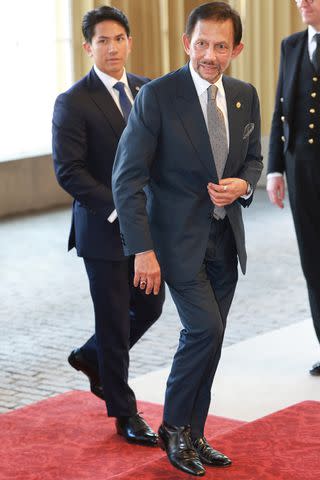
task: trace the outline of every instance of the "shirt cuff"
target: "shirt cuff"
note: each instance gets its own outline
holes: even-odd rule
[[[267,178],[280,177],[284,176],[283,175],[282,173],[278,172],[274,172],[267,174]]]
[[[247,192],[246,194],[241,196],[240,198],[244,199],[245,200],[249,199],[251,196],[253,192],[252,186],[247,182],[248,187],[247,188]]]
[[[117,212],[115,208],[109,216],[108,215],[107,221],[110,223],[112,223],[117,219],[118,215],[117,217]]]

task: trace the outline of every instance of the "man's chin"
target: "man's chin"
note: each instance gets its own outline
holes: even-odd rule
[[[219,78],[221,74],[217,69],[210,71],[211,72],[206,71],[202,68],[201,67],[198,71],[199,74],[201,78],[209,82],[210,83],[215,83]]]

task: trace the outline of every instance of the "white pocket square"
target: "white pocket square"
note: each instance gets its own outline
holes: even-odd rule
[[[243,140],[249,137],[249,136],[252,132],[254,129],[255,125],[254,123],[250,123],[246,125],[244,129],[243,136]]]

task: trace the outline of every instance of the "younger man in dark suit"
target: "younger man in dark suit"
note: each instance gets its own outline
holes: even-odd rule
[[[116,149],[127,120],[135,96],[147,79],[126,73],[124,66],[131,49],[132,42],[128,21],[125,15],[116,8],[105,6],[88,12],[83,18],[82,29],[85,40],[84,49],[94,61],[94,66],[88,74],[65,93],[57,98],[54,109],[53,122],[53,156],[56,175],[61,186],[74,197],[72,224],[69,240],[69,249],[76,247],[78,255],[83,258],[89,281],[95,314],[95,335],[81,348],[70,353],[69,361],[72,366],[88,375],[92,392],[106,401],[108,415],[116,418],[117,431],[129,441],[149,445],[156,445],[157,436],[137,412],[135,395],[128,384],[129,349],[160,316],[164,299],[164,289],[162,284],[158,296],[147,296],[142,289],[134,288],[132,284],[133,272],[133,258],[123,256],[119,228],[111,191],[111,174]]]

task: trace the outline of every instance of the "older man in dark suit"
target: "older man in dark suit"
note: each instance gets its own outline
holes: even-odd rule
[[[230,63],[242,50],[241,38],[242,30],[240,16],[226,2],[212,2],[201,6],[191,12],[183,39],[185,50],[191,62],[179,70],[145,85],[138,96],[126,129],[118,147],[113,173],[113,192],[126,255],[135,254],[135,284],[146,289],[146,293],[158,292],[162,275],[167,283],[178,310],[183,328],[167,385],[163,422],[159,430],[160,439],[172,464],[183,471],[198,476],[205,474],[202,463],[213,466],[227,466],[231,464],[230,459],[210,446],[204,436],[204,427],[209,407],[211,386],[220,356],[227,316],[237,283],[237,255],[244,273],[246,268],[246,254],[241,205],[248,206],[262,169],[259,104],[254,86],[223,75]]]
[[[320,0],[296,0],[303,21],[308,25],[308,30],[296,33],[283,40],[281,48],[281,57],[277,90],[270,140],[267,189],[270,201],[280,208],[284,207],[285,186],[283,174],[285,173],[300,255],[301,265],[306,279],[313,322],[317,337],[320,343],[320,261],[319,257],[320,227],[319,211],[320,207],[320,105],[319,101],[320,95]],[[316,362],[310,370],[310,374],[320,377],[320,362]]]
[[[126,16],[115,8],[105,6],[88,12],[84,17],[82,27],[85,40],[84,49],[94,61],[94,66],[89,74],[56,99],[53,120],[53,155],[56,174],[60,185],[74,197],[72,225],[69,241],[69,249],[76,247],[78,255],[83,258],[89,280],[95,315],[95,335],[81,348],[70,353],[69,364],[88,375],[92,392],[106,401],[108,415],[116,418],[117,431],[131,442],[152,445],[157,443],[157,436],[138,413],[135,396],[128,384],[129,349],[160,316],[164,299],[164,289],[162,285],[157,296],[148,296],[140,289],[135,288],[132,283],[133,271],[133,258],[124,256],[120,239],[120,233],[111,191],[111,174],[117,145],[129,115],[134,98],[142,85],[148,80],[125,72],[124,66],[131,49],[130,29]]]

